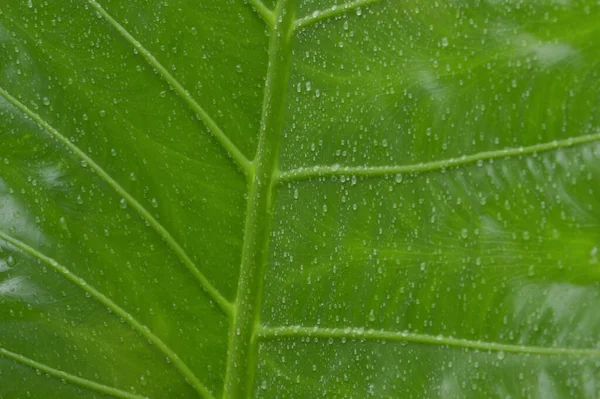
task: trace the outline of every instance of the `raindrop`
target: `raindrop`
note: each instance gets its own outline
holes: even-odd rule
[[[598,247],[596,246],[592,248],[589,255],[590,255],[590,259],[589,262],[590,264],[594,264],[598,262]]]
[[[372,322],[375,321],[376,318],[375,317],[374,310],[371,310],[368,316],[368,320]]]
[[[441,44],[444,48],[448,46],[449,45],[449,41],[447,37],[443,37],[441,40]]]

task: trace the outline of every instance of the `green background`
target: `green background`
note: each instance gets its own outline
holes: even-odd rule
[[[0,398],[202,397],[313,398],[599,398],[600,390],[600,3],[594,0],[358,1],[344,7],[333,0],[266,1],[264,18],[243,0],[97,0],[2,0],[0,12]],[[254,337],[244,371],[225,383],[234,335]],[[253,255],[260,260],[249,306],[236,298],[241,273]],[[254,213],[252,188],[264,177],[269,200]],[[252,319],[255,330],[238,332],[233,326],[241,312]],[[260,139],[270,145],[274,161],[261,169]],[[195,268],[215,289],[206,289],[189,268]],[[253,163],[237,165],[233,148]],[[233,143],[223,145],[211,122]],[[293,18],[301,21],[293,31],[286,26]],[[225,310],[211,292],[226,299]],[[192,374],[206,391],[189,380]]]

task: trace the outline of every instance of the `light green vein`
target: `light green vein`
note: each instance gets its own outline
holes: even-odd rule
[[[146,397],[134,394],[112,387],[105,385],[80,377],[68,373],[51,367],[31,359],[20,354],[9,351],[3,348],[0,348],[0,356],[10,359],[29,367],[47,374],[61,380],[63,380],[87,389],[118,398],[129,399],[149,399]]]
[[[194,99],[191,95],[150,52],[136,39],[118,22],[95,0],[88,0],[89,4],[127,41],[139,52],[152,68],[153,67],[162,77],[175,91],[180,97],[206,125],[218,141],[231,157],[241,168],[247,174],[253,170],[252,164],[209,115]]]
[[[274,14],[271,10],[267,8],[261,0],[247,0],[252,6],[255,11],[259,14],[264,21],[269,27],[273,27],[275,24],[275,19]]]
[[[48,123],[39,115],[31,110],[1,87],[0,88],[0,95],[38,124],[80,158],[86,162],[89,167],[93,170],[111,187],[129,203],[131,207],[135,209],[161,237],[170,247],[193,276],[200,285],[225,313],[229,315],[232,313],[232,305],[208,280],[197,268],[193,262],[184,250],[169,232],[143,206],[105,171],[95,161]]]
[[[285,100],[292,54],[291,45],[295,5],[295,0],[280,0],[277,4],[275,14],[276,23],[271,30],[269,46],[269,59],[265,85],[259,142],[254,162],[256,170],[250,181],[247,204],[240,272],[236,300],[236,311],[230,326],[228,355],[223,399],[251,398],[253,390],[258,348],[256,338],[256,330],[259,324],[260,310],[272,210],[274,181],[285,110]]]
[[[322,177],[341,176],[358,176],[373,177],[405,173],[410,174],[416,174],[452,168],[456,168],[480,162],[491,161],[495,159],[508,158],[556,150],[593,142],[600,141],[600,133],[581,136],[523,147],[513,148],[482,152],[470,155],[430,162],[407,165],[401,165],[368,167],[324,166],[317,166],[284,171],[278,173],[278,181],[283,182],[296,181]]]
[[[295,30],[299,30],[323,20],[331,18],[348,12],[360,8],[360,7],[372,5],[384,0],[358,0],[356,1],[350,2],[340,5],[336,5],[324,10],[314,11],[312,15],[301,18],[295,21],[293,29]]]
[[[183,360],[146,326],[142,325],[134,316],[130,314],[102,293],[90,285],[84,280],[56,261],[30,246],[0,230],[0,238],[17,249],[39,260],[49,266],[58,273],[78,287],[119,316],[141,335],[147,339],[159,349],[162,353],[168,357],[177,369],[194,389],[205,398],[212,399],[213,397],[209,390],[201,383],[192,371]]]
[[[368,330],[361,328],[329,328],[294,326],[284,327],[261,327],[258,334],[262,339],[273,339],[302,337],[342,339],[352,339],[399,342],[410,342],[424,344],[430,344],[476,350],[498,352],[543,355],[558,355],[586,357],[600,357],[600,350],[594,349],[568,348],[505,344],[501,343],[471,340],[441,336],[436,336],[425,334],[379,330]]]

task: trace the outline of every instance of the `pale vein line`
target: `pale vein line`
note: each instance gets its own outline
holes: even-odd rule
[[[36,361],[14,352],[9,351],[3,348],[0,348],[0,355],[34,369],[45,373],[61,380],[67,381],[73,384],[78,385],[86,389],[93,390],[102,394],[109,395],[117,398],[130,399],[148,399],[147,397],[134,394],[112,387],[105,385],[80,377],[68,373],[51,367],[45,364]]]
[[[330,166],[315,166],[279,172],[277,179],[281,182],[304,180],[313,178],[337,176],[359,176],[372,177],[406,173],[415,174],[465,166],[470,164],[502,158],[508,158],[556,150],[594,142],[600,140],[600,133],[596,133],[572,138],[533,145],[525,147],[511,148],[482,152],[470,155],[430,162],[406,165],[378,166],[374,167]]]
[[[89,4],[97,10],[115,30],[140,53],[150,66],[152,66],[188,105],[206,125],[227,152],[238,165],[249,175],[253,169],[252,164],[201,106],[197,103],[191,95],[145,47],[137,40],[119,23],[95,0],[88,0]]]
[[[264,4],[261,0],[247,0],[252,6],[255,11],[259,14],[264,21],[269,27],[273,27],[275,24],[275,20],[274,13],[268,8]]]
[[[230,325],[229,342],[223,399],[248,398],[252,396],[256,371],[258,346],[256,345],[255,332],[259,322],[266,261],[274,191],[273,187],[285,108],[285,100],[292,54],[291,43],[291,30],[294,19],[295,0],[279,0],[276,5],[275,14],[276,25],[271,28],[268,53],[269,58],[262,109],[260,137],[255,159],[256,173],[250,184],[247,203],[242,254],[236,301],[237,305],[235,316]]]
[[[130,325],[134,330],[147,339],[169,358],[180,373],[184,376],[186,380],[199,394],[208,399],[214,399],[210,391],[204,386],[185,362],[156,335],[146,326],[141,324],[134,316],[130,314],[102,293],[86,282],[86,281],[74,274],[66,267],[32,247],[4,232],[0,230],[0,238],[24,253],[28,254],[46,264],[58,273],[86,292],[100,303],[110,309]]]
[[[227,315],[232,314],[232,305],[209,281],[196,267],[194,263],[183,249],[174,238],[143,206],[105,171],[94,160],[48,123],[39,115],[31,110],[1,87],[0,88],[0,94],[12,104],[41,126],[55,138],[88,164],[97,174],[135,209],[163,239],[172,249],[200,285]]]
[[[329,328],[294,326],[284,327],[261,327],[258,335],[264,339],[270,339],[304,337],[319,338],[373,340],[421,343],[485,351],[541,355],[556,355],[579,356],[600,357],[600,349],[563,348],[559,347],[544,347],[524,345],[505,344],[494,342],[478,341],[465,339],[406,332],[399,332],[383,330],[368,330],[361,328]]]
[[[313,12],[312,15],[301,18],[295,21],[294,26],[294,30],[300,30],[308,26],[323,20],[331,18],[365,6],[373,5],[382,1],[383,0],[358,0],[356,1],[350,2],[340,5],[335,5],[330,8]]]

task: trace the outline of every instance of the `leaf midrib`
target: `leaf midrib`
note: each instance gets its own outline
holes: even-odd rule
[[[291,56],[291,39],[293,28],[295,0],[279,0],[274,13],[275,26],[270,27],[269,59],[266,79],[258,147],[253,164],[255,169],[249,180],[249,188],[241,263],[234,317],[230,320],[229,343],[225,383],[223,395],[224,399],[234,399],[250,397],[253,389],[253,382],[256,366],[257,344],[257,333],[259,326],[261,300],[272,207],[275,178],[277,171],[277,161],[285,108],[285,102]]]

